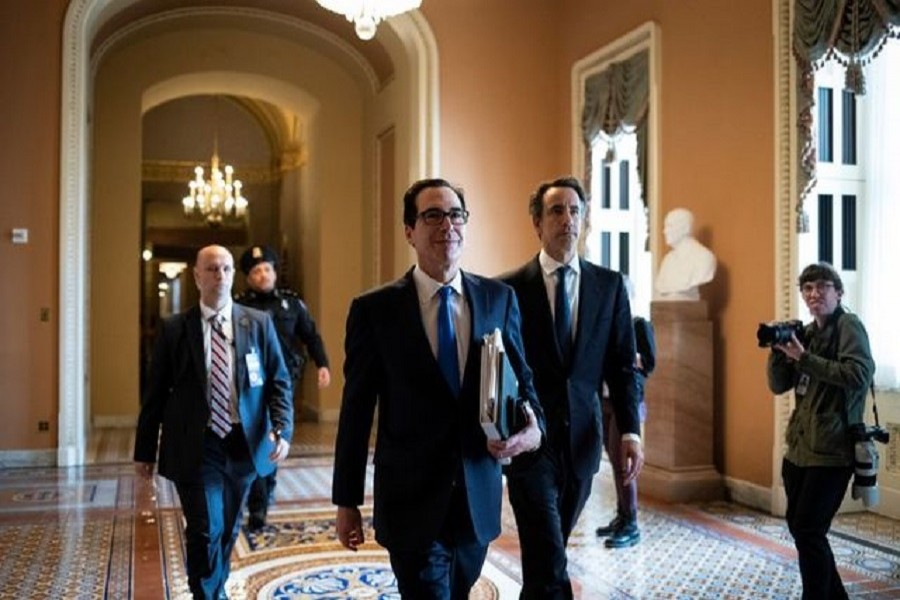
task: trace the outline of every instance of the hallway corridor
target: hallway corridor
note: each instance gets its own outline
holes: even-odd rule
[[[135,480],[130,462],[130,430],[106,430],[95,436],[90,448],[91,465],[79,468],[3,469],[0,480],[0,599],[139,599],[186,598],[181,517],[173,485],[158,478],[153,486]],[[792,544],[782,519],[724,502],[670,505],[642,499],[641,525],[643,540],[633,548],[609,551],[592,533],[611,516],[615,501],[608,466],[605,460],[593,495],[571,541],[570,568],[580,599],[683,598],[782,599],[799,598],[799,581]],[[290,457],[281,471],[269,523],[259,534],[243,531],[232,559],[231,599],[395,598],[385,553],[372,542],[356,555],[341,549],[334,538],[333,508],[329,502],[333,429],[302,423]],[[831,537],[838,563],[853,599],[900,598],[900,523],[867,512],[838,516]],[[504,507],[504,534],[491,547],[487,564],[472,599],[516,599],[520,579],[515,524],[508,506]]]

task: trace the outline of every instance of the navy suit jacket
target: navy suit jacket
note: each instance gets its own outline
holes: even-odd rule
[[[144,394],[137,429],[134,459],[141,462],[155,462],[159,453],[159,474],[173,481],[185,481],[199,478],[203,452],[204,436],[210,417],[208,398],[208,379],[204,353],[200,307],[196,307],[163,320],[155,342],[148,384]],[[283,359],[272,321],[269,314],[234,303],[232,312],[235,349],[234,355],[238,396],[238,407],[243,429],[257,471],[261,476],[271,473],[275,466],[267,457],[275,447],[267,435],[274,429],[279,429],[283,438],[290,443],[293,427],[292,384]],[[247,367],[246,355],[256,352],[259,356],[262,384],[251,388]]]
[[[349,311],[345,344],[345,384],[336,443],[332,501],[338,506],[357,507],[364,502],[364,484],[370,434],[377,403],[378,419],[375,453],[374,520],[377,541],[388,549],[421,549],[436,540],[448,515],[453,488],[464,483],[477,541],[485,545],[499,535],[502,490],[500,465],[486,450],[486,439],[479,422],[481,337],[499,327],[510,362],[519,378],[521,394],[530,401],[543,430],[543,414],[533,388],[531,371],[525,362],[520,331],[520,316],[514,293],[507,285],[463,272],[463,288],[471,315],[471,339],[459,398],[454,398],[433,354],[422,321],[416,287],[410,271],[398,281],[355,298]]]
[[[598,471],[603,447],[601,398],[603,380],[608,384],[620,432],[641,434],[634,367],[635,347],[629,301],[623,279],[620,274],[580,259],[581,271],[576,335],[570,365],[564,364],[556,339],[553,318],[539,261],[537,256],[519,269],[501,278],[515,289],[522,313],[522,328],[527,361],[533,370],[536,389],[547,417],[548,447],[560,450],[568,444],[572,470],[579,479],[589,478]],[[514,458],[512,470],[528,465],[529,456]]]

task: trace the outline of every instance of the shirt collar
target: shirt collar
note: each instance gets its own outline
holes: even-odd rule
[[[413,271],[412,276],[415,283],[420,304],[425,304],[431,301],[441,288],[448,284],[457,294],[462,295],[462,281],[461,270],[457,270],[455,277],[449,282],[443,283],[436,281],[427,274],[417,265]]]
[[[547,276],[553,275],[559,267],[564,265],[553,258],[543,249],[541,249],[538,259],[542,269]],[[580,262],[577,252],[567,264],[576,274],[580,274]]]
[[[200,310],[203,321],[208,322],[210,318],[217,314],[221,315],[223,322],[231,321],[233,304],[232,300],[229,298],[221,310],[217,311],[200,302]]]

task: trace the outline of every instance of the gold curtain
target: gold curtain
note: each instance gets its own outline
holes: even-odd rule
[[[649,51],[644,50],[626,60],[612,63],[604,70],[586,79],[584,93],[585,102],[582,117],[582,132],[585,149],[585,185],[589,188],[591,180],[592,145],[601,133],[612,140],[624,133],[634,132],[637,137],[637,169],[642,188],[645,207],[648,195],[646,170],[649,91]]]
[[[836,60],[846,68],[845,88],[859,96],[865,93],[863,66],[875,59],[882,48],[891,38],[900,39],[900,0],[794,0],[793,52],[798,68],[797,88],[798,174],[797,231],[804,232],[809,229],[803,206],[804,199],[815,184],[816,149],[812,131],[815,85],[814,71],[829,60]]]

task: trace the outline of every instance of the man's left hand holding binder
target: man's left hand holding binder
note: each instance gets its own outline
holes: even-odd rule
[[[487,445],[490,453],[503,464],[509,464],[511,458],[525,452],[531,452],[536,450],[541,446],[542,435],[533,411],[527,402],[523,402],[521,405],[525,412],[527,420],[525,427],[505,440],[497,439],[488,439]]]
[[[497,328],[493,333],[484,336],[482,349],[481,414],[482,427],[488,439],[488,451],[503,464],[509,464],[511,458],[521,453],[536,450],[541,444],[542,435],[535,415],[528,402],[520,399],[518,391],[518,382],[511,366],[505,354],[501,333]]]

